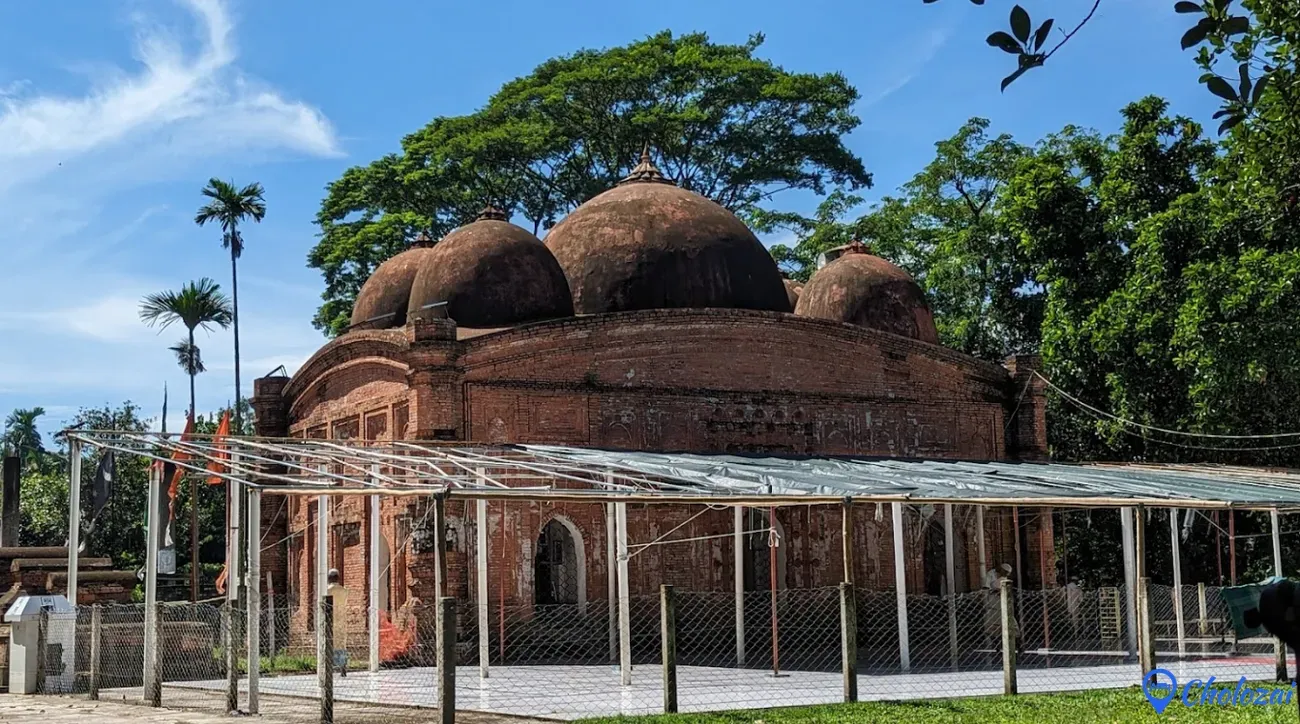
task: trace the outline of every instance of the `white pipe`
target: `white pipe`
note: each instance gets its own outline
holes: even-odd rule
[[[68,600],[73,606],[77,606],[81,513],[80,509],[81,487],[81,442],[73,438],[69,443],[69,530],[68,563],[66,591]]]
[[[144,649],[144,681],[146,699],[149,694],[149,683],[154,680],[154,666],[157,659],[157,574],[159,539],[161,470],[156,466],[150,466],[148,479],[146,521],[145,602]]]
[[[489,676],[490,643],[489,600],[488,582],[489,578],[488,519],[487,500],[477,500],[476,505],[477,509],[476,538],[476,588],[480,677],[486,680]]]
[[[1180,656],[1186,654],[1185,622],[1182,595],[1182,584],[1180,538],[1180,530],[1178,524],[1178,509],[1169,509],[1173,576],[1173,600],[1177,633],[1178,648]]]
[[[902,504],[894,501],[891,505],[892,513],[896,595],[897,602],[900,657],[900,664],[903,672],[910,672],[910,651],[908,625],[907,587],[906,583],[904,537],[904,520]]]
[[[733,537],[734,559],[734,577],[736,652],[738,666],[744,666],[746,661],[745,640],[744,561],[745,542],[744,537],[744,527],[745,509],[741,506],[734,506],[734,524]]]
[[[380,667],[380,614],[381,580],[383,561],[380,560],[382,535],[381,520],[381,496],[373,494],[370,498],[369,520],[370,536],[368,541],[370,566],[368,573],[368,601],[367,620],[368,642],[368,667],[370,672],[378,672]],[[378,484],[380,473],[380,465],[376,463],[371,466],[371,477]]]
[[[321,607],[318,602],[327,594],[327,584],[329,565],[328,557],[329,523],[329,496],[322,495],[317,497],[316,554],[316,577],[312,607],[315,612],[317,631],[321,631],[324,624],[319,618]],[[317,665],[318,675],[322,675],[333,656],[333,652],[326,649],[323,634],[318,634],[317,639]],[[335,631],[333,636],[335,643],[340,639],[341,632]]]
[[[1129,655],[1137,655],[1137,606],[1136,593],[1137,585],[1134,524],[1134,509],[1130,507],[1120,508],[1122,540],[1122,548],[1125,588],[1127,633]]]
[[[1283,577],[1283,572],[1280,535],[1280,524],[1279,513],[1277,509],[1270,510],[1272,537],[1274,568],[1274,575],[1278,577]]]
[[[251,489],[248,496],[248,580],[247,623],[248,714],[256,715],[259,711],[260,641],[261,623],[261,500],[260,491]]]
[[[951,659],[955,671],[960,661],[956,605],[957,586],[955,576],[955,544],[953,519],[955,507],[951,504],[944,504],[944,513],[945,557],[947,584],[947,603]]]
[[[619,599],[620,657],[621,683],[626,686],[631,685],[632,672],[630,611],[629,572],[627,529],[627,503],[616,503],[617,544]]]
[[[243,488],[241,484],[235,482],[230,484],[229,498],[230,502],[228,544],[228,573],[227,598],[232,603],[237,601],[239,588],[243,583],[243,574],[241,560],[240,536],[241,528]],[[237,454],[231,453],[231,469],[235,469]]]
[[[976,527],[977,553],[979,561],[978,571],[981,582],[983,581],[986,570],[990,567],[988,561],[986,554],[985,529],[985,506],[976,506]]]

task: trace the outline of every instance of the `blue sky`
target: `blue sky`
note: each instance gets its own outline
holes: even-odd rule
[[[933,145],[973,115],[991,118],[993,128],[1029,143],[1068,123],[1113,132],[1121,106],[1151,92],[1169,98],[1175,111],[1207,123],[1217,104],[1197,83],[1193,58],[1176,47],[1186,19],[1173,14],[1171,0],[1104,0],[1095,20],[1046,67],[999,93],[997,84],[1014,60],[983,44],[987,33],[1004,27],[1009,1],[975,7],[965,0],[826,0],[725,2],[662,0],[652,3],[546,2],[434,3],[418,0],[71,0],[0,3],[0,272],[0,416],[14,407],[45,406],[51,431],[81,407],[133,401],[157,416],[165,380],[171,389],[170,426],[182,419],[188,383],[166,348],[182,335],[171,329],[160,336],[137,321],[139,297],[209,275],[229,291],[229,264],[216,231],[192,224],[200,189],[210,176],[264,184],[269,211],[264,223],[248,229],[240,271],[244,387],[282,363],[292,371],[324,341],[309,323],[324,285],[304,261],[317,232],[312,221],[326,184],[346,169],[396,149],[400,138],[437,116],[470,112],[501,85],[550,57],[584,48],[622,44],[663,29],[707,32],[718,41],[739,42],[758,31],[768,38],[760,53],[793,71],[842,71],[860,91],[862,125],[847,142],[876,176],[869,200],[896,189],[931,158]],[[210,370],[198,379],[198,409],[214,409],[234,397],[230,333],[198,337]],[[1092,6],[1087,0],[1025,0],[1032,15],[1054,10],[1060,27]],[[811,195],[787,195],[778,204],[809,211],[817,201]]]

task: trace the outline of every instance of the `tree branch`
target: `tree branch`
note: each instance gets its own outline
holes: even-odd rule
[[[1065,34],[1064,38],[1043,57],[1043,63],[1051,57],[1094,17],[1096,11],[1101,3],[1101,0],[1094,0],[1094,3],[1088,13],[1075,28]]]

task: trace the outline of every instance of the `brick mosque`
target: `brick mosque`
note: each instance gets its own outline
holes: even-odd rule
[[[358,294],[349,331],[321,347],[294,375],[258,378],[253,403],[261,436],[358,440],[428,440],[494,444],[537,443],[638,451],[981,460],[1033,460],[1046,458],[1045,392],[1032,373],[1037,359],[1024,355],[997,365],[942,347],[922,290],[904,271],[856,243],[827,253],[806,285],[784,279],[772,257],[742,220],[716,203],[667,181],[645,155],[627,179],[575,209],[541,240],[492,207],[433,245],[425,235],[377,268]],[[489,506],[489,600],[510,607],[599,604],[608,599],[606,510],[601,504],[492,502]],[[432,614],[434,587],[433,545],[417,533],[428,501],[391,497],[381,501],[381,560],[370,560],[368,497],[333,501],[329,566],[340,569],[349,597],[351,629],[365,631],[368,568],[383,569],[379,606],[387,620],[415,609]],[[632,503],[628,512],[630,545],[647,543],[691,520],[671,537],[704,540],[648,547],[629,562],[631,596],[653,596],[663,582],[685,591],[733,591],[732,511]],[[1021,558],[1025,586],[1055,585],[1050,515],[1028,510],[1016,529],[1010,509],[990,509],[984,520],[988,560],[977,562],[973,514],[958,505],[957,592],[979,588],[984,570]],[[262,559],[276,593],[289,595],[295,628],[310,626],[315,575],[315,498],[297,497],[262,509],[268,547]],[[839,506],[779,507],[777,589],[835,586],[842,577]],[[908,592],[938,594],[945,589],[941,512],[908,507],[905,557]],[[859,589],[884,591],[895,585],[890,515],[855,505],[855,577]],[[448,595],[470,602],[474,589],[475,506],[453,498],[447,508]],[[745,588],[763,592],[770,586],[767,533],[748,536]],[[754,511],[755,527],[767,527],[767,510]]]

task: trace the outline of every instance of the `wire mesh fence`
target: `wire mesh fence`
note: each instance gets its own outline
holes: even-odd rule
[[[439,682],[450,676],[461,712],[567,719],[663,711],[669,697],[681,712],[831,703],[845,700],[846,664],[860,699],[907,699],[1003,693],[1004,689],[1004,628],[1010,627],[1019,692],[1048,692],[1133,686],[1142,679],[1127,588],[1010,590],[1004,614],[1002,591],[987,589],[940,596],[832,587],[743,592],[673,591],[671,627],[666,628],[662,596],[629,596],[625,612],[605,601],[537,605],[455,602],[441,628],[435,605],[417,602],[381,615],[377,636],[372,638],[365,606],[345,606],[328,618],[334,644],[328,651],[333,722],[431,721],[439,717]],[[221,603],[159,604],[156,633],[158,694],[164,707],[221,711],[250,708],[253,689],[259,713],[286,721],[321,721],[322,693],[318,639],[319,609],[298,602],[266,598],[250,620],[246,606]],[[93,688],[105,699],[150,702],[149,618],[143,605],[115,605],[44,616],[40,625],[40,693],[84,693]],[[1222,591],[1214,586],[1149,586],[1147,590],[1155,662],[1182,677],[1267,680],[1277,675],[1272,638],[1236,640]],[[249,621],[257,625],[257,682],[249,681]],[[440,630],[449,633],[449,666],[439,669]],[[664,661],[665,642],[674,654]]]

